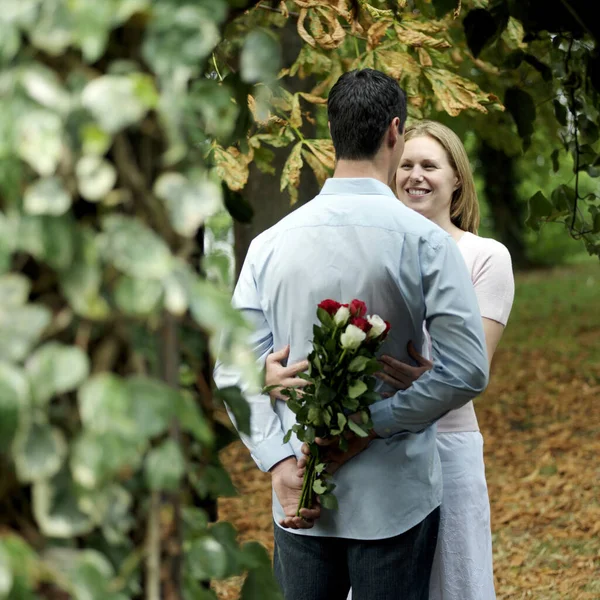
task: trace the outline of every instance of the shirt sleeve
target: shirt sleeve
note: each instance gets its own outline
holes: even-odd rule
[[[370,407],[375,432],[383,438],[402,432],[420,432],[451,410],[457,409],[481,393],[487,385],[489,374],[488,361],[482,322],[473,286],[462,256],[458,248],[451,238],[444,236],[435,245],[423,240],[421,244],[420,259],[426,315],[426,325],[432,340],[432,359],[434,367],[423,375],[406,390],[396,392],[392,397],[379,401]]]
[[[493,242],[475,263],[476,269],[473,278],[473,283],[478,302],[480,308],[481,316],[498,322],[503,325],[507,324],[514,298],[515,289],[511,258],[507,248],[498,242]]]
[[[218,359],[213,374],[216,387],[221,388],[233,386],[239,387],[250,406],[251,412],[250,424],[251,430],[250,435],[240,434],[243,443],[248,447],[255,462],[262,471],[266,472],[278,462],[295,454],[291,445],[283,441],[284,435],[280,419],[274,410],[269,395],[252,393],[239,370]],[[253,274],[251,254],[253,249],[251,245],[233,295],[232,303],[235,308],[239,309],[253,329],[249,339],[249,344],[255,355],[260,368],[264,368],[266,358],[272,349],[273,339],[272,332],[261,306],[259,294]],[[232,422],[236,425],[233,413],[227,408]]]

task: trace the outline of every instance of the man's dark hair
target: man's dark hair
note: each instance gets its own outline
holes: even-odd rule
[[[330,91],[328,99],[328,112],[331,134],[337,159],[362,160],[373,158],[381,146],[384,135],[394,117],[400,118],[399,132],[403,131],[406,118],[406,100],[405,93],[394,79],[379,71],[371,69],[349,71],[341,76]]]

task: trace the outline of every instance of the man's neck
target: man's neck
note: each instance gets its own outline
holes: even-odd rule
[[[388,170],[387,166],[381,164],[376,160],[351,160],[341,159],[337,162],[333,176],[335,178],[373,178],[387,185],[389,184],[388,177]]]

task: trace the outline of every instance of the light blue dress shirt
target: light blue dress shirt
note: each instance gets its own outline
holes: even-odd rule
[[[371,406],[374,429],[380,436],[364,451],[344,465],[333,477],[339,510],[324,510],[314,528],[293,533],[360,539],[382,539],[399,535],[419,523],[442,502],[441,468],[436,446],[436,427],[431,425],[448,411],[458,408],[481,393],[487,384],[488,363],[481,317],[473,287],[463,259],[453,239],[436,225],[403,205],[385,184],[370,178],[352,179],[334,178],[327,180],[319,195],[252,241],[233,296],[233,303],[255,327],[251,343],[262,365],[270,351],[291,344],[289,363],[304,359],[310,351],[317,304],[327,297],[345,303],[357,298],[366,302],[370,313],[391,321],[392,329],[381,351],[410,363],[406,345],[411,339],[419,350],[423,343],[423,321],[431,334],[434,366],[408,389]],[[251,436],[241,436],[261,470],[266,471],[288,456],[300,456],[300,443],[295,436],[286,445],[282,438],[295,422],[295,416],[281,400],[273,408],[268,396],[245,393],[251,408]],[[214,379],[219,388],[238,384],[243,391],[249,390],[238,372],[218,362]],[[273,513],[276,523],[285,515],[274,493]],[[388,389],[380,383],[380,392]]]

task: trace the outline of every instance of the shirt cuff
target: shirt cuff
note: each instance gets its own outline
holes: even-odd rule
[[[287,458],[295,455],[291,445],[283,441],[284,435],[280,436],[268,438],[255,445],[251,453],[254,460],[261,471],[267,472],[276,464]]]
[[[373,424],[373,429],[378,436],[382,438],[386,438],[400,431],[394,418],[392,407],[392,397],[378,401],[370,406],[371,419]]]

